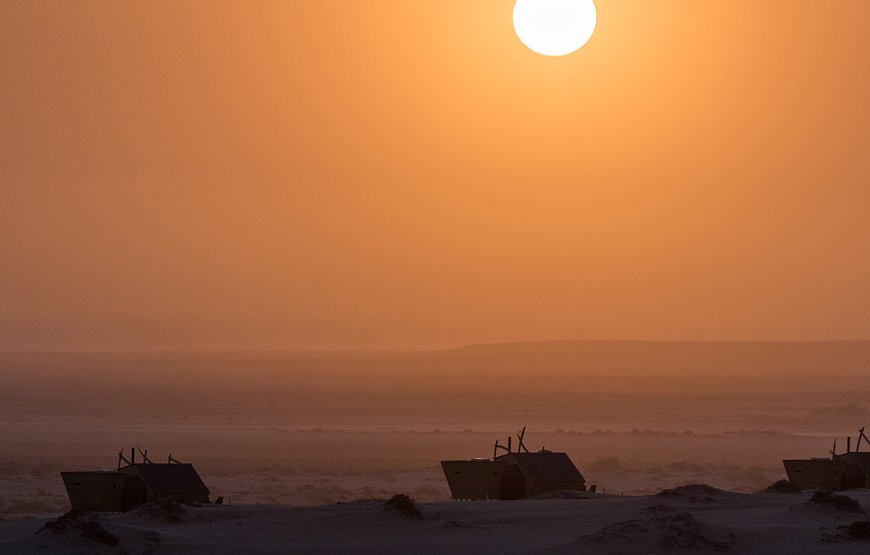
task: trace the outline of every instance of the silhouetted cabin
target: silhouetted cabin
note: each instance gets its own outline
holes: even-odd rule
[[[496,443],[493,459],[481,459],[441,461],[442,468],[450,488],[453,499],[472,500],[500,499],[505,500],[518,499],[561,490],[585,491],[585,479],[566,453],[543,450],[536,452],[528,452],[522,442],[523,433],[520,433],[520,450],[526,452],[513,452],[510,448],[510,437],[506,448]],[[498,449],[507,450],[506,454],[496,456]]]
[[[175,461],[170,457],[168,463],[154,463],[149,461],[140,463],[130,462],[119,456],[120,461],[128,462],[126,466],[119,465],[118,470],[60,472],[69,497],[72,509],[123,512],[148,502],[166,498],[189,502],[209,503],[209,491],[192,465]]]
[[[851,450],[851,436],[847,440],[847,449],[845,453],[836,454],[836,440],[831,451],[831,458],[817,458],[782,460],[789,480],[797,489],[821,489],[829,491],[837,491],[861,488],[870,488],[870,452],[859,452],[862,440],[869,442],[864,434],[864,428],[860,429],[855,452]]]

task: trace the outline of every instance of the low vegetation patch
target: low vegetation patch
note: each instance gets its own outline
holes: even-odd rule
[[[148,517],[169,522],[179,522],[187,512],[182,503],[172,498],[161,498],[141,506],[135,510],[136,515]]]
[[[395,495],[384,503],[384,508],[388,510],[399,510],[404,515],[410,518],[422,519],[422,513],[418,507],[410,497],[404,494]]]
[[[838,510],[858,513],[863,511],[859,502],[852,498],[845,495],[837,494],[826,491],[820,490],[815,492],[811,498],[807,502],[808,505],[815,505],[825,507],[832,507]]]
[[[787,479],[782,479],[769,486],[763,491],[766,493],[783,493],[787,494],[800,493],[799,489]]]
[[[666,489],[656,494],[657,497],[674,498],[682,498],[694,502],[710,502],[714,500],[714,497],[725,492],[721,490],[705,484],[692,484],[671,489]]]
[[[77,534],[83,538],[116,547],[119,543],[119,538],[102,527],[96,516],[86,512],[76,510],[72,510],[53,520],[48,521],[37,533],[38,534],[46,530],[50,530],[59,535],[66,534]]]
[[[853,539],[866,540],[870,540],[870,521],[856,521],[846,526],[842,526],[841,529],[844,529],[848,536]]]

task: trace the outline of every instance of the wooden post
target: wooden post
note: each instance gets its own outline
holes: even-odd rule
[[[870,443],[870,439],[868,439],[864,433],[864,427],[862,427],[859,431],[859,437],[857,442],[856,451],[857,453],[860,449],[860,445],[862,439],[867,442]]]

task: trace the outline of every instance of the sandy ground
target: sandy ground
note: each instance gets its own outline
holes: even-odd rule
[[[423,518],[412,518],[395,509],[386,510],[383,499],[309,507],[270,505],[244,505],[171,508],[148,506],[123,514],[87,514],[66,525],[41,529],[51,518],[0,521],[0,552],[11,555],[21,553],[388,553],[531,552],[635,553],[716,552],[737,553],[868,553],[870,540],[851,536],[848,525],[869,519],[867,514],[809,502],[811,491],[798,494],[745,494],[726,492],[703,486],[691,486],[652,496],[588,496],[584,498],[486,502],[438,502],[418,504]],[[864,490],[846,494],[866,507],[870,507],[870,491]],[[116,547],[101,543],[99,529],[118,540]]]

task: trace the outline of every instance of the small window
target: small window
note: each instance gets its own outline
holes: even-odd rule
[[[461,471],[455,470],[452,472],[455,474],[461,474]]]
[[[74,486],[81,487],[83,484],[80,482],[75,482],[71,484]]]

